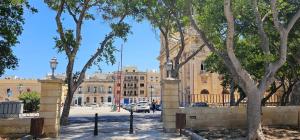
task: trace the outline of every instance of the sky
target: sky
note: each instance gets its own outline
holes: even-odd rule
[[[55,73],[65,73],[67,63],[67,59],[64,53],[57,53],[57,51],[54,47],[54,37],[58,37],[56,30],[57,29],[55,19],[56,12],[52,10],[42,1],[31,0],[29,1],[32,6],[38,9],[38,13],[32,13],[26,10],[24,14],[25,21],[23,33],[19,38],[20,43],[13,48],[14,54],[19,58],[19,66],[14,70],[6,70],[4,75],[1,77],[14,75],[23,78],[42,78],[46,76],[46,74],[51,72],[49,61],[53,57],[57,57],[58,61],[58,65]],[[139,23],[127,17],[126,22],[130,24],[132,33],[128,35],[128,40],[125,42],[119,39],[114,43],[118,50],[123,43],[123,66],[137,66],[139,70],[143,71],[150,70],[159,70],[159,62],[157,58],[159,54],[159,50],[160,46],[158,33],[151,26],[147,20]],[[80,71],[85,63],[94,52],[107,33],[109,33],[110,29],[107,23],[99,19],[95,21],[86,21],[83,26],[82,31],[82,44],[76,58],[74,68],[75,71]],[[113,65],[109,64],[108,66],[105,62],[101,62],[100,66],[102,72],[110,72],[118,70],[118,65],[120,61],[120,52],[116,52],[115,54],[117,62]],[[74,26],[73,22],[69,16],[65,15],[63,17],[63,23],[65,27],[73,28]],[[98,66],[94,66],[86,72],[89,74],[96,72],[100,72]]]

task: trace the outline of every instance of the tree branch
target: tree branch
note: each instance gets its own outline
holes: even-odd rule
[[[286,29],[288,33],[289,31],[290,33],[290,31],[293,27],[296,22],[300,17],[300,9],[298,9],[298,11],[296,13],[289,22]]]
[[[69,5],[66,3],[66,7],[68,12],[72,17],[75,23],[79,22],[78,21],[77,17],[76,17],[75,13],[73,13]]]
[[[79,16],[78,21],[76,24],[76,44],[77,46],[73,49],[72,54],[76,54],[79,48],[80,47],[76,47],[80,45],[81,39],[81,29],[83,21],[84,18],[89,7],[88,4],[91,1],[89,0],[84,0],[84,2],[82,6],[82,9]]]
[[[61,18],[62,13],[64,8],[65,2],[65,0],[61,0],[57,13],[56,17],[55,18],[58,30],[57,28],[57,32],[59,33],[61,40],[63,43],[62,45],[66,53],[66,54],[68,57],[69,59],[71,56],[71,52],[69,48],[66,44],[66,41],[63,29],[63,26],[60,18]]]
[[[189,56],[182,62],[179,64],[179,68],[180,68],[184,65],[191,59],[194,57],[204,48],[205,44],[202,44],[198,49]]]
[[[254,11],[255,17],[256,19],[256,23],[258,28],[258,32],[261,38],[261,41],[260,45],[265,54],[270,54],[269,45],[269,39],[265,32],[263,25],[263,21],[268,14],[269,12],[267,13],[263,19],[261,19],[261,17],[260,13],[258,9],[257,0],[253,0],[252,3],[252,8]]]
[[[271,7],[273,18],[273,22],[275,26],[275,27],[280,33],[283,29],[282,25],[279,21],[278,16],[278,11],[276,7],[276,0],[271,0]]]
[[[114,31],[111,31],[104,39],[101,43],[101,45],[88,61],[86,63],[82,69],[79,76],[77,82],[73,85],[75,85],[75,89],[77,89],[77,88],[83,81],[85,74],[87,70],[92,64],[96,59],[103,51],[107,42],[114,37],[115,37],[115,35]],[[127,15],[127,13],[125,13],[120,19],[118,22],[119,23],[123,22],[125,18]]]

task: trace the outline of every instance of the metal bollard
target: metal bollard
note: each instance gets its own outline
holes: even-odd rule
[[[97,136],[98,134],[98,113],[96,113],[95,116],[95,121],[94,132],[94,136]]]
[[[133,134],[133,112],[131,108],[130,119],[130,127],[129,134]]]

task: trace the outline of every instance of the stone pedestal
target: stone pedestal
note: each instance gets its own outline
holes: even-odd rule
[[[179,107],[178,88],[180,80],[168,78],[169,79],[164,79],[162,82],[162,94],[163,112],[163,126],[164,132],[169,133],[177,132],[176,131],[176,112],[178,111]]]
[[[59,135],[60,129],[60,117],[62,89],[62,85],[64,81],[55,79],[56,80],[41,80],[41,90],[40,109],[40,117],[44,118],[44,134],[48,137],[56,137]]]

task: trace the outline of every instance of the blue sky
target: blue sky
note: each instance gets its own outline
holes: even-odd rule
[[[19,59],[19,66],[14,70],[6,70],[5,75],[15,75],[24,78],[42,78],[51,71],[50,69],[49,62],[52,57],[57,57],[59,62],[56,72],[59,73],[64,73],[66,68],[67,62],[66,56],[63,54],[58,54],[54,47],[54,42],[53,37],[57,36],[56,29],[56,24],[54,19],[56,13],[50,9],[42,1],[30,0],[31,5],[38,9],[38,13],[33,14],[27,11],[25,13],[25,23],[23,32],[19,39],[20,43],[13,48],[15,54]],[[116,40],[115,44],[119,49],[122,43],[123,45],[123,66],[130,65],[137,66],[139,70],[145,71],[146,70],[159,69],[159,61],[156,59],[159,54],[160,43],[158,34],[153,29],[150,24],[146,21],[138,23],[129,18],[126,20],[132,27],[132,34],[129,34],[127,42],[124,42],[120,40]],[[84,23],[82,31],[83,35],[82,45],[75,61],[75,70],[79,71],[96,49],[103,38],[110,30],[109,26],[105,22],[98,20],[94,21],[88,21]],[[106,65],[103,61],[101,65],[102,72],[109,72],[117,70],[120,59],[120,52],[116,52],[116,57],[117,61],[115,65]],[[72,20],[68,17],[64,16],[64,23],[66,27],[73,27]],[[99,71],[97,66],[93,66],[87,73],[92,73],[96,71]]]

